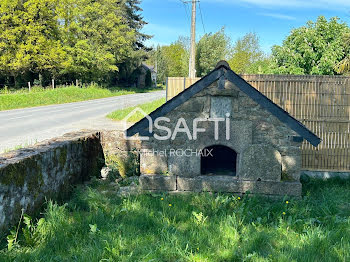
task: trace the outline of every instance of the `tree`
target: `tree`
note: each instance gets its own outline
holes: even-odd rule
[[[151,65],[156,66],[157,64],[157,80],[158,84],[160,84],[166,81],[166,77],[168,76],[168,64],[165,57],[164,56],[162,51],[163,49],[159,44],[157,47],[152,49],[149,53],[149,58],[146,63]]]
[[[123,15],[126,19],[127,24],[129,29],[128,30],[133,33],[132,42],[131,48],[128,50],[127,55],[124,59],[117,59],[117,64],[120,70],[118,76],[119,80],[126,82],[130,82],[129,79],[134,71],[140,66],[142,62],[146,60],[151,49],[146,47],[143,43],[152,36],[142,33],[143,26],[147,24],[142,16],[142,9],[140,6],[141,0],[124,0],[122,5]],[[116,4],[117,4],[121,1],[119,0]]]
[[[165,60],[166,60],[168,77],[172,77],[187,76],[188,74],[188,49],[187,51],[184,45],[181,41],[177,41],[167,46],[162,47],[162,54]]]
[[[59,70],[65,66],[66,62],[66,54],[59,40],[59,29],[56,11],[56,1],[52,0],[30,0],[26,1],[16,0],[6,0],[0,2],[0,65],[5,73],[9,73],[14,79],[15,83],[18,76],[24,75],[28,71],[34,73],[50,72],[53,76],[57,75]]]
[[[216,64],[221,60],[226,59],[228,54],[230,39],[226,36],[224,27],[221,30],[213,34],[212,33],[206,34],[200,39],[197,45],[196,56],[196,67],[197,73],[196,71],[197,76],[203,76],[205,75],[215,68]]]
[[[274,73],[295,74],[328,75],[336,74],[335,65],[345,58],[345,53],[346,49],[342,42],[343,42],[343,35],[349,32],[349,27],[344,23],[340,23],[338,18],[334,17],[327,21],[326,17],[320,16],[316,22],[309,21],[306,26],[301,27],[291,31],[291,33],[283,42],[282,46],[274,46],[272,49],[272,54],[274,62]]]
[[[0,5],[0,66],[2,74],[11,75],[15,81],[19,78],[24,78],[28,81],[33,81],[33,79],[44,75],[49,77],[74,80],[78,78],[88,81],[106,82],[110,79],[116,79],[124,71],[127,78],[129,72],[140,65],[145,58],[148,50],[144,45],[144,41],[150,37],[141,32],[145,22],[141,15],[140,0],[135,0],[1,0]]]
[[[228,62],[232,70],[239,74],[246,73],[261,73],[267,70],[269,64],[269,60],[264,54],[261,49],[259,44],[259,40],[258,36],[254,33],[249,33],[244,36],[236,41],[232,48],[230,58]]]
[[[146,63],[154,66],[157,65],[157,82],[161,83],[165,82],[167,77],[184,77],[188,76],[189,62],[189,38],[180,36],[177,41],[166,46],[158,46],[150,51],[148,59]]]
[[[63,41],[66,50],[72,61],[69,67],[67,67],[63,73],[72,75],[75,78],[83,78],[84,80],[91,81],[95,80],[100,82],[106,80],[109,73],[116,73],[119,69],[117,64],[126,60],[133,49],[135,41],[135,31],[128,26],[129,21],[123,14],[123,6],[119,4],[119,0],[105,0],[101,1],[87,0],[67,0],[70,4],[65,4],[62,15],[62,19],[64,35]]]
[[[345,53],[347,54],[345,58],[338,63],[335,67],[335,70],[339,73],[343,74],[344,73],[349,73],[350,71],[350,33],[348,33],[344,35],[343,40],[344,47],[346,51]]]
[[[29,69],[30,65],[30,56],[24,52],[23,48],[20,50],[22,40],[25,36],[25,31],[26,27],[23,20],[24,15],[23,4],[19,1],[5,0],[0,2],[0,67],[4,74],[9,74],[14,78],[15,84],[18,75],[22,74]]]

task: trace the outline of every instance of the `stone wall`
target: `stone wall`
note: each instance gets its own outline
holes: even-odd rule
[[[47,141],[25,149],[22,149],[0,155],[0,233],[5,231],[11,226],[18,223],[22,211],[27,214],[34,215],[41,211],[41,208],[46,199],[62,199],[68,196],[74,184],[83,182],[94,176],[99,176],[101,168],[104,166],[104,156],[102,147],[100,141],[100,133],[96,132],[87,131],[85,132],[71,133],[59,138]]]

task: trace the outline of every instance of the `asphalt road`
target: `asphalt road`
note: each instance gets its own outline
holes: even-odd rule
[[[13,149],[18,146],[26,146],[48,139],[60,136],[66,133],[76,131],[83,129],[96,129],[103,128],[107,126],[113,127],[113,121],[106,119],[105,116],[112,111],[148,102],[165,97],[165,91],[158,91],[156,92],[135,94],[80,102],[57,105],[43,106],[31,108],[10,110],[6,111],[0,111],[0,153],[6,150]]]

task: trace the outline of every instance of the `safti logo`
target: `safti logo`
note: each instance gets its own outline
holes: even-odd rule
[[[217,141],[219,138],[219,128],[225,127],[225,134],[226,140],[230,140],[230,115],[231,114],[227,113],[225,118],[194,118],[192,121],[193,130],[190,129],[185,118],[179,118],[176,122],[174,130],[172,130],[168,127],[161,124],[167,123],[171,123],[170,119],[166,117],[159,117],[154,120],[140,108],[138,107],[131,112],[123,119],[124,125],[124,130],[128,130],[127,129],[127,122],[129,118],[138,113],[141,113],[148,121],[148,132],[156,139],[160,141],[169,140],[175,140],[177,135],[184,132],[189,140],[197,140],[199,133],[206,133],[206,128],[200,128],[199,125],[202,122],[211,122],[214,126],[214,139]],[[127,131],[124,132],[125,139],[131,140],[135,140],[137,138],[127,136]],[[165,131],[166,135],[158,135],[155,130]],[[145,141],[149,140],[149,137],[139,136],[138,139]]]

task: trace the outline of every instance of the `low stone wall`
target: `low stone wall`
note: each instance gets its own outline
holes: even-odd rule
[[[350,179],[350,172],[332,171],[318,171],[312,170],[314,171],[306,170],[302,170],[301,174],[303,175],[307,175],[307,176],[312,178],[317,179],[325,180],[335,178],[346,179]]]
[[[126,140],[124,134],[124,132],[119,130],[104,130],[102,131],[101,132],[101,143],[104,150],[105,155],[119,156],[129,153],[127,152],[139,151],[141,148],[141,142],[136,135],[134,140]]]
[[[72,188],[72,185],[83,182],[94,176],[99,176],[101,168],[104,166],[104,155],[100,140],[100,132],[83,131],[76,133],[71,133],[56,139],[50,140],[25,149],[22,149],[0,155],[0,234],[6,232],[10,226],[18,223],[22,211],[27,214],[34,215],[41,211],[41,208],[46,199],[61,199],[67,197]]]

